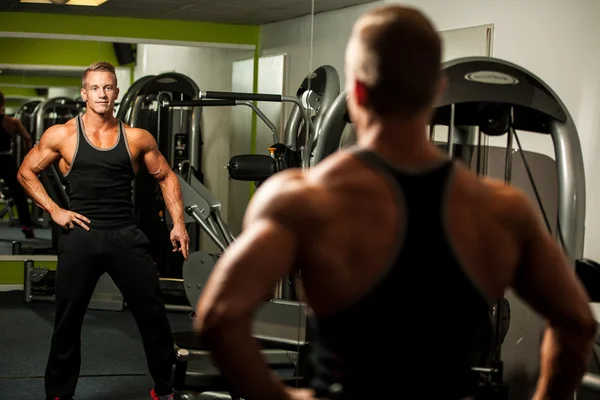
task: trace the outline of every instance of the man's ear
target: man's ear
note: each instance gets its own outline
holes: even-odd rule
[[[84,88],[81,88],[80,93],[82,97],[83,101],[87,101],[87,96],[86,92]]]
[[[367,87],[360,81],[355,79],[353,83],[353,87],[354,97],[356,104],[363,108],[367,108],[368,102]]]

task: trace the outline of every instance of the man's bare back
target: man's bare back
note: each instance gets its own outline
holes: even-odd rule
[[[331,156],[322,163],[307,172],[292,170],[275,175],[260,188],[247,214],[246,225],[251,225],[255,219],[264,218],[264,211],[279,219],[293,231],[301,233],[298,265],[302,270],[302,279],[308,303],[317,315],[327,315],[340,310],[364,296],[384,274],[398,247],[398,240],[407,225],[402,196],[390,177],[368,166],[349,152],[342,151]],[[548,242],[552,238],[542,231],[543,227],[529,199],[518,189],[491,179],[482,180],[457,163],[448,187],[445,214],[448,239],[465,271],[486,298],[492,303],[512,284],[529,286],[517,279],[517,269],[525,263],[529,241],[542,240],[548,254],[543,274],[534,273],[535,279],[545,279],[552,258],[565,260],[557,246]],[[554,273],[571,283],[575,277],[560,267]],[[527,298],[532,297],[527,293],[519,293]]]

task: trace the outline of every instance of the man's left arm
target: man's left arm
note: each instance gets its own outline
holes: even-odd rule
[[[194,327],[210,351],[223,376],[236,393],[247,399],[290,399],[291,392],[269,368],[263,357],[256,339],[252,337],[252,321],[255,310],[270,294],[278,281],[293,270],[299,245],[298,232],[283,218],[278,218],[277,208],[294,214],[287,195],[269,194],[282,190],[279,182],[266,182],[257,192],[248,209],[245,229],[232,245],[228,247],[213,269],[197,303]]]
[[[170,215],[174,225],[170,235],[170,239],[173,246],[173,251],[181,251],[186,261],[189,254],[189,239],[184,220],[184,210],[181,189],[177,175],[175,174],[160,151],[154,138],[150,133],[144,132],[142,142],[143,155],[142,160],[148,171],[159,183],[163,196],[167,210]]]

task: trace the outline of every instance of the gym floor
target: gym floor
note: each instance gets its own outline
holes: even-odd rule
[[[132,400],[150,400],[149,393],[153,386],[152,380],[148,374],[141,340],[134,319],[127,309],[121,312],[93,310],[88,310],[83,324],[81,345],[82,351],[81,374],[74,399],[99,400],[125,399]],[[23,291],[0,292],[0,395],[14,400],[32,400],[45,398],[44,385],[44,374],[53,326],[54,316],[54,304],[41,302],[33,303],[23,303]],[[189,331],[191,327],[191,319],[187,313],[168,313],[173,332]]]
[[[0,226],[0,254],[7,255],[12,255],[12,241],[21,241],[23,246],[51,246],[51,233],[50,229],[36,229],[35,231],[36,239],[26,239],[24,235],[21,231],[21,227],[19,226],[11,227],[3,223]]]

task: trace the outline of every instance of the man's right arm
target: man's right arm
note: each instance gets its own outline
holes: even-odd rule
[[[64,137],[63,132],[63,126],[57,125],[48,129],[41,138],[39,144],[32,149],[25,157],[20,166],[17,177],[19,181],[28,195],[39,207],[43,209],[51,215],[61,209],[48,195],[38,177],[40,173],[53,163],[60,159],[59,146]]]
[[[569,264],[562,249],[543,225],[531,203],[525,196],[520,195],[517,209],[520,216],[521,225],[519,230],[522,237],[521,261],[514,280],[513,286],[518,295],[523,299],[547,320],[548,325],[543,338],[541,349],[540,372],[534,400],[561,399],[571,399],[591,361],[593,344],[597,329],[597,325],[590,308],[587,293],[575,273],[575,267]]]

